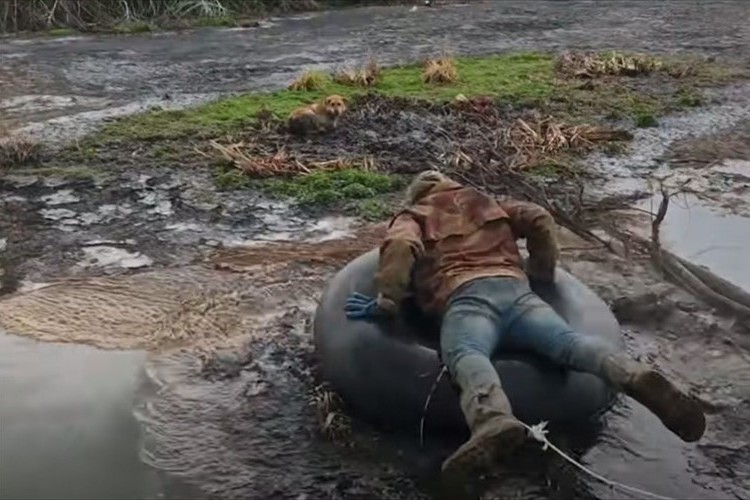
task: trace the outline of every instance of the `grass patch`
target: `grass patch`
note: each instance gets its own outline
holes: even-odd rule
[[[355,211],[358,216],[369,221],[381,221],[390,218],[394,213],[393,206],[383,199],[366,199],[356,203],[355,207]]]
[[[635,125],[639,128],[647,128],[658,127],[659,124],[657,118],[653,114],[647,113],[642,113],[635,116]]]
[[[328,208],[350,202],[356,202],[350,205],[358,214],[370,219],[382,219],[390,210],[389,206],[381,197],[404,188],[407,181],[400,176],[367,171],[355,168],[331,171],[319,171],[306,175],[299,175],[286,178],[274,178],[262,179],[252,178],[242,171],[230,165],[222,165],[215,171],[215,182],[221,189],[230,190],[257,188],[274,197],[290,198],[303,205]]]
[[[253,93],[216,101],[190,109],[165,111],[152,111],[122,119],[105,127],[99,137],[103,142],[121,140],[154,140],[188,136],[209,137],[236,132],[252,124],[261,110],[266,110],[278,119],[284,119],[297,107],[308,104],[331,94],[337,94],[347,97],[364,94],[368,89],[338,83],[327,77],[318,90],[284,90],[267,93]],[[457,58],[455,64],[460,79],[450,85],[430,86],[422,82],[422,66],[414,65],[382,69],[378,83],[369,89],[386,96],[419,98],[435,101],[448,102],[460,93],[470,97],[474,95],[487,95],[514,102],[524,102],[546,98],[553,92],[554,61],[551,56],[540,54]]]
[[[356,169],[316,172],[309,175],[294,177],[282,180],[278,179],[271,179],[265,182],[266,191],[272,194],[293,197],[301,203],[323,206],[329,206],[337,202],[349,200],[360,200],[374,198],[382,194],[386,194],[401,188],[403,184],[398,177],[393,177],[385,174],[369,172]]]
[[[92,179],[101,174],[102,173],[93,168],[83,167],[66,167],[44,166],[36,167],[23,168],[13,171],[20,175],[26,175],[42,177],[57,177],[67,179],[80,179],[78,180]]]

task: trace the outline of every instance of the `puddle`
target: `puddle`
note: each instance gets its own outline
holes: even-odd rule
[[[650,179],[663,178],[668,189],[687,183],[688,187],[716,198],[717,202],[710,206],[706,202],[682,195],[672,201],[662,228],[664,243],[675,253],[697,263],[705,265],[724,278],[750,291],[750,269],[747,265],[747,256],[750,251],[750,218],[741,215],[750,215],[750,187],[748,183],[750,168],[747,161],[729,160],[705,169],[676,169],[659,160],[666,153],[673,142],[682,139],[712,134],[722,130],[730,130],[733,126],[750,118],[750,85],[740,85],[719,91],[728,99],[727,104],[712,106],[702,110],[668,117],[661,121],[659,128],[638,130],[627,154],[616,157],[607,157],[603,154],[592,155],[588,163],[608,178],[607,182],[596,187],[596,196],[629,194],[638,191],[654,192],[655,188],[650,185]],[[635,206],[656,213],[659,200],[646,199]]]
[[[702,486],[692,480],[692,461],[698,460],[695,446],[686,444],[663,428],[661,422],[644,407],[635,402],[630,401],[614,408],[608,418],[609,428],[599,436],[599,444],[583,456],[583,463],[605,477],[656,494],[676,499],[683,498],[710,500],[725,497],[726,492],[717,497],[717,491],[708,485]],[[616,500],[626,498],[638,498],[638,495],[628,495],[618,490],[613,490],[605,484],[585,478],[596,499]]]
[[[750,266],[747,261],[750,254],[750,218],[723,213],[721,209],[709,206],[692,196],[681,196],[671,200],[662,228],[662,238],[664,246],[680,256],[697,264],[706,266],[714,273],[746,290],[750,290]],[[638,204],[639,208],[655,213],[658,208],[659,201],[645,200]]]
[[[0,421],[2,425],[2,445],[0,449],[0,498],[7,499],[147,499],[159,497],[161,488],[156,474],[139,460],[140,431],[133,414],[135,394],[139,383],[146,355],[133,352],[100,351],[84,346],[41,343],[0,333]]]

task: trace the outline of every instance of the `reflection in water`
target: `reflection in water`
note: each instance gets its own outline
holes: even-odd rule
[[[750,253],[750,218],[724,213],[719,209],[710,207],[691,196],[681,196],[671,200],[663,225],[662,238],[666,247],[674,251],[679,255],[697,264],[707,266],[712,272],[746,290],[750,290],[750,268],[747,264],[747,257]],[[650,203],[647,199],[641,207],[655,212],[659,201]]]
[[[106,352],[83,346],[45,344],[0,333],[0,420],[2,427],[0,454],[0,498],[13,499],[91,498],[95,499],[158,498],[159,488],[156,475],[139,461],[140,431],[132,413],[135,392],[144,359],[142,354],[130,352]]]

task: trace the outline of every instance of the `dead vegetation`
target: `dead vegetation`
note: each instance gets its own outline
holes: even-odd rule
[[[453,58],[444,55],[440,57],[428,59],[424,64],[422,79],[426,84],[443,85],[455,83],[458,78],[458,72]]]
[[[349,440],[352,431],[351,426],[351,419],[343,410],[344,407],[343,402],[339,396],[324,384],[313,387],[311,398],[311,403],[315,408],[317,418],[320,432],[329,440],[340,445],[348,445],[352,442]]]
[[[560,121],[551,116],[544,116],[535,114],[528,118],[519,118],[503,131],[503,138],[506,145],[514,151],[508,164],[511,169],[521,169],[536,165],[541,161],[547,160],[562,152],[586,150],[592,148],[596,143],[632,140],[632,135],[628,131],[588,125],[571,125]]]
[[[311,91],[322,90],[327,80],[327,76],[325,73],[318,71],[305,71],[296,78],[288,87],[289,90],[298,91]]]
[[[343,85],[364,88],[375,86],[379,82],[381,73],[380,67],[375,59],[371,58],[365,66],[358,68],[349,68],[334,73],[332,78],[334,82]]]
[[[30,138],[19,135],[13,135],[0,138],[0,170],[16,166],[25,165],[38,160],[40,156],[41,150],[40,144]]]
[[[640,54],[628,55],[612,51],[608,54],[580,52],[566,52],[559,57],[556,64],[557,71],[562,74],[578,78],[593,78],[606,75],[619,76],[638,76],[647,75],[665,68],[665,64],[659,59],[653,56]]]
[[[307,174],[322,170],[332,171],[353,168],[390,173],[412,173],[429,165],[458,170],[465,174],[480,170],[485,174],[501,175],[506,170],[524,170],[570,155],[581,153],[602,145],[631,140],[632,136],[628,131],[590,125],[572,124],[552,116],[534,111],[512,112],[501,107],[490,97],[461,98],[445,104],[427,104],[416,100],[391,98],[375,95],[354,98],[350,111],[342,119],[342,126],[335,132],[312,142],[286,135],[282,123],[266,124],[244,137],[211,142],[205,156],[229,163],[249,176],[261,178]],[[376,166],[373,156],[378,158]]]
[[[333,171],[357,168],[370,171],[374,169],[374,160],[368,156],[356,159],[343,157],[320,161],[309,160],[304,161],[290,153],[284,148],[273,150],[265,149],[257,143],[249,144],[242,141],[225,144],[212,140],[209,145],[223,160],[228,162],[250,177],[259,178],[279,177],[311,173],[322,171]]]

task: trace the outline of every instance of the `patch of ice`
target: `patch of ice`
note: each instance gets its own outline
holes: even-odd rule
[[[82,250],[86,258],[78,264],[84,267],[108,267],[113,266],[132,269],[150,266],[154,262],[151,258],[138,252],[132,252],[119,248],[108,246],[95,246],[91,247],[85,247]]]
[[[65,204],[76,203],[80,201],[78,197],[74,195],[72,189],[65,189],[40,198],[48,205],[61,205]]]

